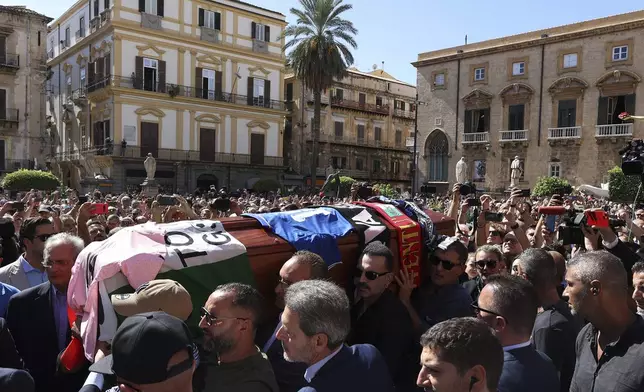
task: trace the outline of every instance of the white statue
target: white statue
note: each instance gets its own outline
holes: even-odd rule
[[[516,187],[523,173],[523,169],[521,167],[521,163],[518,156],[515,156],[515,157],[511,164],[511,180],[510,187],[512,188]]]
[[[332,164],[328,164],[330,165],[325,169],[325,175],[327,178],[331,175],[335,173],[335,170]]]
[[[151,153],[148,153],[146,158],[144,162],[144,169],[145,167],[147,178],[146,176],[146,181],[153,181],[154,179],[155,174],[156,170],[156,160],[152,155]]]
[[[459,161],[457,162],[456,167],[456,182],[462,184],[466,182],[468,177],[468,168],[466,163],[464,157],[461,157]]]

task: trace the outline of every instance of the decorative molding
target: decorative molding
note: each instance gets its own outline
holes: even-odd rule
[[[219,117],[211,114],[205,113],[203,113],[195,118],[194,120],[198,122],[211,123],[218,124],[222,123]]]
[[[505,87],[499,92],[499,96],[501,97],[504,104],[514,102],[525,102],[529,101],[532,97],[535,91],[532,87],[525,83],[520,82],[516,82],[509,85]]]
[[[122,40],[122,36],[117,34],[116,34],[113,36],[113,40],[116,41],[120,41]]]
[[[139,45],[141,46],[136,46],[136,49],[141,53],[145,52],[147,50],[151,50],[155,52],[159,56],[163,56],[164,53],[165,55],[165,51],[162,50],[153,45]]]
[[[577,77],[571,76],[567,76],[556,79],[548,89],[549,93],[554,96],[562,93],[569,92],[576,92],[582,94],[589,87],[588,83],[581,79]]]
[[[260,120],[254,120],[247,123],[247,126],[250,130],[250,128],[259,127],[265,130],[267,130],[271,127],[270,126],[267,122]]]
[[[605,96],[610,95],[625,95],[634,94],[637,88],[637,86],[641,81],[641,77],[637,74],[628,70],[613,70],[607,72],[600,77],[594,85],[600,90],[601,94]]]
[[[196,50],[192,49],[191,48],[190,53],[194,56],[196,56],[198,52]]]
[[[178,47],[178,52],[182,54],[183,54],[187,51],[186,50],[184,47],[180,47],[179,49]]]
[[[165,116],[165,114],[162,110],[154,108],[143,107],[136,110],[135,109],[135,114],[143,116],[144,115],[152,115],[161,118]]]
[[[487,91],[479,88],[475,88],[469,93],[465,95],[462,99],[467,110],[468,109],[485,108],[489,108],[494,95]]]
[[[87,113],[86,109],[82,109],[84,110],[79,110],[76,114],[76,118],[78,121],[80,126],[81,125],[85,125],[87,118]]]
[[[195,59],[199,62],[213,64],[218,65],[222,65],[222,60],[221,60],[214,56],[210,54],[206,54],[198,57]]]
[[[265,77],[269,75],[270,73],[270,72],[260,65],[261,66],[253,67],[249,67],[248,70],[249,74],[251,74],[251,75],[257,72],[261,72]]]
[[[70,73],[73,69],[73,66],[69,63],[65,63],[62,68],[64,73],[66,74]]]
[[[632,82],[637,83],[641,82],[641,77],[635,73],[631,71],[627,70],[613,70],[608,72],[607,72],[600,77],[595,84],[598,87],[600,87],[608,82],[623,82],[628,81],[630,78]]]
[[[82,55],[82,53],[79,53],[76,60],[76,63],[81,66],[83,65],[83,62],[87,63],[88,57]]]

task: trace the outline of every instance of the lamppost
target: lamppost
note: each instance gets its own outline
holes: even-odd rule
[[[418,164],[417,143],[418,135],[418,117],[419,107],[429,105],[425,102],[419,101],[417,91],[415,101],[416,108],[415,113],[415,128],[414,132],[413,153],[413,166],[412,189],[412,198],[416,196],[418,185],[417,187],[418,177],[418,172],[417,168]]]

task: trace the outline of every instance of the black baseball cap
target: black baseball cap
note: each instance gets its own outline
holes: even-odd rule
[[[98,361],[91,366],[89,370],[97,373],[115,375],[124,380],[136,384],[155,384],[166,380],[184,372],[192,367],[195,359],[191,335],[185,323],[181,320],[164,312],[149,312],[128,317],[119,327],[112,341],[112,354]],[[168,364],[172,356],[182,350],[186,350],[189,354],[189,358],[185,361],[168,368]]]

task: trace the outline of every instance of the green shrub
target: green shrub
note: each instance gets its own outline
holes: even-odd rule
[[[388,198],[395,198],[397,194],[397,193],[393,187],[389,184],[382,183],[378,183],[373,186],[373,189],[376,191],[381,195]]]
[[[572,188],[567,180],[559,177],[539,177],[535,186],[532,190],[532,195],[541,197],[546,196],[551,196],[556,193],[558,189],[564,188],[564,193],[568,194],[572,192]]]
[[[52,174],[53,173],[37,170],[32,170],[22,169],[17,171],[9,173],[5,176],[2,185],[5,189],[16,191],[26,191],[33,189],[44,191],[52,191],[57,189],[61,184],[58,178]]]
[[[353,178],[346,176],[341,176],[340,179],[340,193],[341,197],[346,197],[350,196],[351,192],[351,188],[355,181]]]
[[[257,192],[263,193],[264,192],[270,192],[277,191],[278,188],[279,190],[280,185],[276,180],[272,179],[260,179],[253,185],[252,189]]]
[[[640,176],[625,176],[620,167],[617,166],[608,171],[609,175],[609,197],[611,201],[614,201],[632,203],[635,199],[636,195],[641,182]],[[644,192],[641,191],[637,201],[641,202],[644,201]]]

